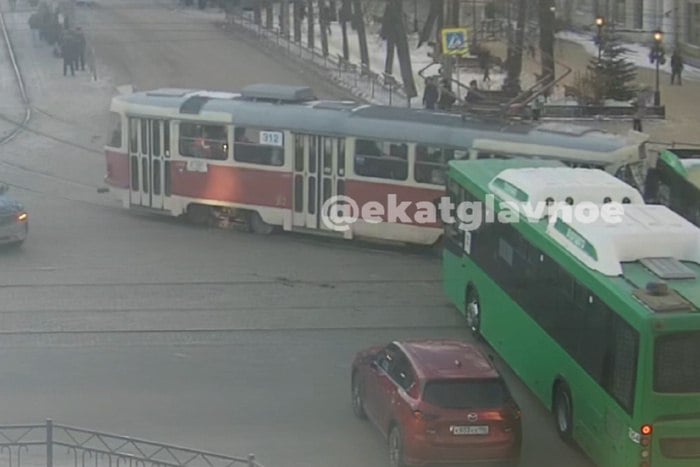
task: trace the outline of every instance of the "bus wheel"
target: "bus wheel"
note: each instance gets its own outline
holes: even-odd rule
[[[572,441],[573,423],[573,407],[571,394],[568,385],[564,382],[560,382],[555,385],[553,400],[553,414],[555,423],[555,427],[561,439],[567,442]]]
[[[252,211],[249,216],[248,222],[250,230],[254,233],[262,235],[268,235],[272,233],[274,229],[274,226],[263,221],[261,217],[257,211]]]
[[[661,183],[658,188],[657,195],[658,203],[667,206],[671,206],[671,192],[669,186],[665,184]]]
[[[211,214],[211,210],[208,206],[197,204],[190,204],[187,208],[186,216],[188,221],[193,224],[198,225],[205,225],[209,223],[210,218]]]
[[[468,326],[473,333],[478,336],[480,334],[481,320],[481,308],[478,293],[475,288],[470,286],[467,291],[465,313]]]

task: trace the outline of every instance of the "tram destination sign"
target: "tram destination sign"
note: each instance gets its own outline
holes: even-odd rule
[[[282,132],[274,131],[260,131],[259,143],[262,145],[275,146],[283,147],[284,138]]]

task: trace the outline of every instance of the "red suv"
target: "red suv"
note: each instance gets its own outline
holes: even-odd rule
[[[500,375],[485,356],[475,347],[466,343],[454,341],[408,341],[392,343],[384,347],[374,347],[358,354],[352,366],[352,403],[355,414],[361,418],[369,418],[388,440],[390,464],[394,467],[442,463],[459,464],[475,462],[509,466],[517,465],[521,447],[521,412]]]

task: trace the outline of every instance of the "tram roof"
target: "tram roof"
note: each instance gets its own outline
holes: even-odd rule
[[[120,109],[132,114],[185,119],[215,120],[234,124],[338,136],[354,136],[391,141],[409,141],[430,145],[460,148],[471,147],[475,141],[482,141],[488,146],[489,141],[518,145],[536,155],[538,146],[562,148],[561,157],[600,163],[613,162],[619,158],[611,154],[625,149],[640,142],[592,128],[567,124],[549,123],[535,125],[530,123],[490,121],[453,114],[426,110],[367,105],[344,101],[305,100],[298,102],[279,103],[247,99],[238,93],[218,93],[185,89],[171,89],[167,88],[115,97],[113,109]],[[626,152],[618,156],[627,159],[630,155]]]
[[[552,224],[547,218],[537,221],[527,221],[525,216],[521,217],[522,222],[532,226],[549,245],[549,250],[553,249],[584,266],[591,274],[600,280],[607,278],[606,282],[628,298],[634,297],[657,312],[676,311],[690,311],[682,308],[683,303],[696,311],[700,306],[700,229],[665,206],[641,204],[625,204],[620,223],[605,222],[602,218],[592,222],[580,222],[575,219],[558,219]],[[466,182],[485,193],[490,193],[492,181],[508,171],[542,169],[550,171],[558,167],[561,171],[574,170],[547,161],[525,160],[468,160],[450,162],[450,175],[462,183]],[[666,282],[671,294],[656,296],[647,293],[646,288],[649,283]]]

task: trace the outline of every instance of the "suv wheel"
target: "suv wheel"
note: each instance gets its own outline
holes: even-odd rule
[[[362,394],[362,387],[357,376],[353,374],[352,381],[352,405],[353,411],[356,416],[361,419],[366,419],[366,413],[364,409],[364,404]]]
[[[466,297],[466,308],[465,312],[466,316],[467,324],[474,335],[480,335],[481,319],[481,308],[478,293],[475,288],[470,287],[467,292]]]
[[[400,430],[397,426],[393,426],[390,431],[388,443],[389,455],[390,467],[404,467],[402,438]]]

